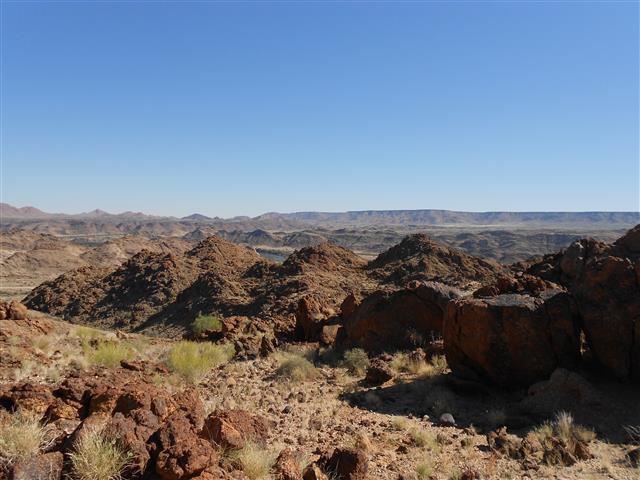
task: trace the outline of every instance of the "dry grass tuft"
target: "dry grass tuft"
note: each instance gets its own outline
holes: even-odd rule
[[[230,453],[230,455],[233,460],[243,471],[246,476],[251,480],[256,480],[266,477],[276,460],[276,454],[272,451],[265,449],[254,443],[248,442],[243,448]]]
[[[4,411],[0,413],[0,465],[11,465],[17,462],[34,457],[49,446],[53,440],[52,433],[50,428],[42,424],[39,417],[32,413],[19,411],[12,414]]]
[[[173,346],[168,353],[167,365],[174,372],[180,375],[189,382],[196,383],[202,380],[212,369],[229,361],[235,353],[234,347],[230,344],[223,344],[219,345],[208,342],[202,342],[180,341]]]
[[[116,439],[107,434],[103,428],[92,428],[85,432],[75,444],[73,452],[69,455],[74,478],[78,480],[122,480],[122,474],[130,459],[130,454],[117,444]]]
[[[284,352],[278,352],[274,355],[279,365],[275,375],[281,378],[287,379],[295,382],[315,379],[318,377],[319,373],[315,366],[307,359],[303,356],[294,353]]]
[[[409,431],[410,438],[415,445],[422,448],[427,448],[430,450],[434,451],[438,450],[439,444],[436,435],[426,430],[422,429],[414,428]]]
[[[422,480],[430,478],[433,474],[433,468],[431,464],[424,462],[419,464],[418,464],[415,469],[416,475],[418,479],[418,480]]]
[[[368,367],[369,367],[370,361],[367,354],[363,349],[359,348],[355,348],[345,352],[343,361],[343,365],[352,375],[361,376],[365,374]]]

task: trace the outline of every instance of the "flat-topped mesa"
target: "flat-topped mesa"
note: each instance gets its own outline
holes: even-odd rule
[[[477,286],[481,283],[492,281],[500,274],[506,273],[506,269],[497,263],[477,258],[433,240],[425,234],[414,234],[406,237],[397,245],[382,253],[368,264],[371,275],[384,283],[402,286],[413,280],[433,280],[461,287]]]

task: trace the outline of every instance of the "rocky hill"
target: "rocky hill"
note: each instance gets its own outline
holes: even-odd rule
[[[215,236],[203,240],[190,250],[182,253],[174,249],[169,253],[142,251],[113,270],[98,267],[75,269],[34,289],[25,300],[30,308],[73,319],[132,330],[142,329],[176,331],[183,330],[199,312],[215,312],[228,316],[260,317],[289,330],[294,325],[293,315],[301,298],[310,293],[329,308],[337,309],[345,296],[351,292],[365,293],[381,288],[394,288],[411,280],[430,280],[434,278],[444,278],[453,285],[465,286],[493,280],[504,269],[498,265],[475,258],[440,244],[423,235],[409,237],[370,263],[346,248],[326,243],[301,249],[293,253],[280,265],[260,257],[253,249],[239,246]]]

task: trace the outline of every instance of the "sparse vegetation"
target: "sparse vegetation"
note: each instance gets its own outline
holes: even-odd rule
[[[91,363],[111,368],[117,367],[122,360],[129,360],[133,357],[134,351],[130,346],[122,342],[108,341],[103,341],[98,343],[95,349],[87,349],[87,357]]]
[[[425,462],[418,464],[415,469],[417,478],[421,480],[427,479],[432,476],[433,472],[433,467],[428,463]]]
[[[33,413],[19,411],[12,414],[4,411],[0,411],[0,466],[13,464],[20,461],[34,457],[47,447],[51,443],[52,439],[51,431],[47,426],[43,425],[38,417]]]
[[[404,417],[394,417],[391,422],[393,430],[402,431],[407,430],[409,427],[409,421]]]
[[[229,361],[235,353],[233,346],[229,344],[223,344],[219,345],[208,342],[200,342],[182,341],[175,344],[168,353],[167,364],[172,371],[182,376],[185,380],[195,383],[203,379],[209,371],[216,367]]]
[[[80,339],[83,344],[87,343],[92,340],[96,340],[104,337],[104,332],[94,328],[83,326],[77,326],[71,330],[70,334]]]
[[[279,377],[287,379],[295,382],[315,379],[318,375],[318,371],[314,365],[307,359],[301,355],[287,352],[276,352],[276,358],[279,364],[276,374]]]
[[[123,448],[118,445],[117,441],[102,428],[91,428],[82,434],[74,446],[74,450],[70,455],[73,477],[78,480],[121,480],[123,471],[129,462],[130,455]]]
[[[552,446],[554,438],[558,439],[568,448],[572,451],[575,449],[577,443],[588,443],[596,439],[596,435],[594,431],[582,425],[575,424],[573,417],[569,412],[562,411],[557,413],[553,422],[546,422],[534,429],[531,433],[544,447]]]
[[[409,431],[410,438],[414,444],[419,447],[425,447],[431,450],[437,450],[439,444],[435,435],[429,431],[423,429],[415,428]]]
[[[231,458],[240,466],[247,477],[252,480],[260,479],[267,476],[276,459],[276,455],[271,451],[263,448],[252,442],[247,442],[244,447],[231,453]]]
[[[343,365],[348,370],[350,374],[360,376],[364,375],[370,363],[367,353],[363,349],[359,348],[355,348],[345,352],[344,356]]]
[[[435,355],[428,361],[419,358],[415,358],[408,354],[403,352],[400,352],[395,354],[391,362],[391,367],[396,371],[400,373],[408,373],[426,378],[434,377],[434,376],[442,374],[448,369],[445,355]]]
[[[212,331],[217,332],[222,329],[222,325],[220,317],[213,315],[199,315],[193,322],[191,325],[191,328],[194,334],[200,335],[208,331]]]

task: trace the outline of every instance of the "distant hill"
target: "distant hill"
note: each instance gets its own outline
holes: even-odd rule
[[[501,228],[505,227],[518,228],[598,228],[613,229],[629,228],[640,223],[640,212],[468,212],[426,209],[416,210],[379,210],[336,212],[304,212],[284,213],[270,212],[256,217],[238,216],[229,219],[213,218],[197,213],[179,219],[174,217],[148,215],[138,212],[126,212],[114,214],[99,210],[78,214],[49,214],[31,206],[18,208],[2,202],[0,206],[0,224],[7,224],[18,220],[27,221],[46,219],[58,219],[89,220],[107,222],[135,221],[140,222],[150,221],[157,222],[189,222],[207,224],[215,224],[218,229],[230,226],[244,230],[262,229],[267,230],[285,230],[315,227],[338,228],[389,227],[419,227],[424,226]]]
[[[640,212],[465,212],[442,210],[372,210],[368,211],[333,212],[299,212],[286,214],[270,213],[255,218],[254,220],[264,219],[271,221],[278,219],[301,222],[315,226],[348,227],[381,226],[469,226],[491,227],[495,226],[526,227],[555,227],[559,226],[576,228],[582,226],[590,228],[603,226],[620,228],[634,225],[640,222]]]

